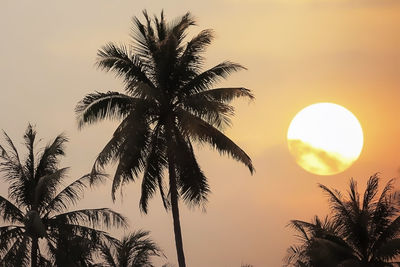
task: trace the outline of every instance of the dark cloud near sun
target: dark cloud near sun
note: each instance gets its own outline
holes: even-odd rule
[[[351,165],[349,161],[344,159],[338,155],[331,153],[319,148],[316,148],[309,144],[298,139],[292,139],[288,140],[289,148],[291,152],[294,156],[299,165],[311,172],[321,174],[334,174],[342,171]]]

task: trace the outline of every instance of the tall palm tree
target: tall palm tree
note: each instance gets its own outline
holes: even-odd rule
[[[230,118],[235,110],[229,104],[234,98],[245,97],[253,99],[251,92],[245,88],[221,88],[211,89],[216,82],[234,72],[244,69],[241,65],[227,61],[201,72],[204,60],[202,54],[213,39],[212,30],[203,30],[188,42],[184,42],[189,27],[196,24],[189,12],[172,23],[167,24],[163,14],[158,18],[151,19],[144,10],[144,24],[137,17],[133,19],[132,43],[128,46],[109,43],[98,51],[98,66],[107,71],[112,71],[125,82],[125,93],[113,92],[102,93],[98,92],[86,95],[76,108],[78,122],[80,127],[108,118],[122,120],[112,137],[97,157],[93,168],[95,172],[110,162],[118,162],[112,185],[112,196],[115,200],[115,191],[122,185],[130,181],[134,181],[139,174],[143,172],[140,208],[146,214],[148,201],[159,189],[165,209],[172,208],[176,247],[179,266],[184,267],[185,262],[179,215],[178,199],[182,198],[188,205],[200,205],[206,202],[209,189],[207,180],[196,159],[192,145],[193,141],[209,144],[223,154],[227,154],[246,165],[252,174],[254,169],[251,159],[246,153],[222,132],[223,128],[230,125]],[[168,169],[168,192],[164,182],[164,169]]]
[[[356,182],[351,178],[348,198],[344,198],[340,192],[329,188],[323,185],[318,185],[328,196],[331,210],[332,218],[322,223],[318,220],[311,223],[295,220],[290,224],[300,233],[302,244],[296,247],[291,247],[287,263],[291,266],[370,266],[399,266],[400,262],[394,262],[400,254],[400,205],[397,193],[393,192],[393,180],[389,181],[378,196],[379,177],[375,174],[368,180],[366,188],[362,198],[358,192]]]
[[[40,151],[35,151],[36,141],[36,130],[29,124],[23,137],[25,146],[27,150],[27,157],[22,161],[13,142],[8,135],[4,132],[5,145],[0,145],[0,177],[9,183],[8,198],[0,196],[0,216],[7,225],[0,227],[0,266],[46,266],[52,264],[62,265],[64,261],[61,256],[73,247],[72,241],[86,242],[92,246],[113,239],[105,232],[97,229],[97,227],[126,226],[126,221],[123,216],[107,208],[68,211],[69,208],[82,198],[83,191],[88,185],[93,175],[85,175],[63,188],[63,181],[69,168],[59,168],[59,162],[64,153],[64,146],[68,139],[63,134],[59,135]],[[47,249],[49,257],[44,256],[39,240]],[[94,174],[101,181],[102,174]],[[69,254],[70,260],[73,255]],[[71,264],[67,266],[75,266]]]
[[[155,267],[151,262],[151,257],[156,256],[158,257],[163,255],[161,250],[153,240],[148,237],[149,232],[140,230],[132,233],[123,237],[121,241],[117,240],[111,247],[109,244],[103,244],[100,249],[100,253],[103,263],[96,266],[126,267]]]

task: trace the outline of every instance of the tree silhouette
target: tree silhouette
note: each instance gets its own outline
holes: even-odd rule
[[[243,163],[253,172],[254,168],[250,157],[238,146],[222,132],[223,128],[230,125],[230,118],[233,114],[234,109],[229,103],[234,99],[240,97],[254,98],[249,89],[241,88],[221,88],[211,89],[215,83],[232,73],[244,69],[241,65],[227,61],[219,64],[205,71],[201,71],[204,61],[202,54],[213,39],[212,30],[204,30],[185,44],[184,41],[188,28],[196,23],[189,12],[172,23],[167,24],[163,14],[158,18],[151,19],[144,10],[145,23],[141,23],[137,17],[133,19],[132,43],[128,46],[109,43],[98,51],[98,66],[107,71],[112,71],[125,82],[125,94],[117,92],[97,92],[86,95],[76,108],[79,126],[90,124],[109,118],[122,120],[112,137],[97,157],[93,168],[95,172],[111,162],[118,162],[112,185],[112,196],[115,200],[115,191],[122,185],[130,181],[134,181],[139,174],[143,172],[140,208],[146,214],[148,201],[159,189],[165,209],[172,209],[176,247],[179,266],[184,267],[185,261],[179,215],[178,199],[182,198],[188,205],[200,205],[206,202],[209,191],[209,186],[206,177],[197,162],[192,145],[193,141],[209,144],[221,153],[226,154]],[[164,181],[164,169],[168,169],[168,190]]]
[[[155,267],[151,262],[151,257],[154,256],[158,256],[158,257],[163,255],[161,250],[154,241],[151,240],[148,236],[150,232],[138,230],[124,237],[120,240],[115,241],[112,245],[108,244],[103,244],[100,248],[100,253],[103,263],[96,265],[97,266],[126,267]]]
[[[104,232],[95,227],[126,226],[125,217],[107,208],[68,211],[69,207],[76,204],[82,197],[83,191],[88,185],[94,175],[101,181],[101,174],[86,175],[63,188],[63,181],[69,168],[59,168],[60,157],[64,156],[64,148],[67,138],[63,135],[59,135],[51,142],[39,151],[35,151],[36,141],[36,130],[29,124],[24,135],[24,145],[28,151],[26,159],[22,161],[16,147],[8,135],[4,131],[4,138],[7,145],[0,145],[0,168],[1,178],[9,183],[8,198],[0,196],[0,216],[7,225],[0,227],[0,266],[49,266],[53,264],[60,266],[74,266],[80,262],[90,260],[90,253],[80,252],[80,256],[70,250],[79,243],[82,249],[84,242],[87,246],[87,252],[91,250],[94,245],[113,239]],[[48,253],[47,258],[39,245],[40,238]],[[61,264],[67,262],[66,258],[70,261],[70,265]]]
[[[312,223],[294,220],[289,224],[299,233],[300,245],[290,247],[285,261],[288,266],[350,266],[354,267],[361,266],[365,267],[380,266],[398,266],[400,262],[394,262],[400,254],[400,223],[398,194],[393,192],[393,180],[389,181],[383,189],[379,197],[378,193],[379,177],[375,174],[368,180],[366,189],[361,200],[357,187],[357,183],[351,178],[348,198],[344,198],[339,191],[330,189],[323,185],[318,185],[328,195],[332,217],[323,221],[316,217]]]

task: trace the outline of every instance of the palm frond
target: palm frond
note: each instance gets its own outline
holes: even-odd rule
[[[329,199],[330,206],[333,211],[335,211],[335,215],[339,221],[340,220],[347,219],[348,221],[352,221],[351,213],[346,206],[346,205],[341,198],[341,196],[339,192],[338,191],[334,191],[325,186],[319,183],[319,187],[325,192]]]
[[[184,51],[179,59],[178,68],[178,74],[182,74],[177,77],[177,80],[183,79],[187,79],[187,71],[192,71],[195,75],[199,71],[203,64],[203,58],[201,54],[205,51],[206,47],[210,44],[214,37],[214,33],[211,29],[207,29],[202,31],[196,36],[191,39],[187,44]]]
[[[186,14],[180,17],[174,21],[169,25],[168,26],[168,31],[176,37],[178,41],[179,45],[186,36],[186,30],[191,26],[195,25],[195,21],[193,17],[190,12],[187,12]]]
[[[91,183],[102,181],[106,175],[101,173],[91,173],[83,176],[70,184],[59,192],[48,204],[44,209],[45,213],[44,218],[47,218],[50,214],[55,213],[60,213],[68,209],[71,205],[75,205],[83,196],[84,190],[86,190]]]
[[[112,197],[115,201],[115,192],[121,185],[133,180],[134,180],[145,167],[145,158],[147,151],[149,130],[145,115],[145,111],[132,113],[123,121],[114,134],[113,137],[98,156],[95,163],[95,167],[98,166],[102,167],[112,159],[118,160],[117,168],[114,177],[112,187]]]
[[[133,40],[132,48],[134,52],[138,55],[147,67],[154,70],[154,56],[157,48],[155,39],[148,36],[146,27],[137,17],[133,17],[132,21],[133,25],[131,32],[131,36]],[[149,26],[149,21],[146,11],[142,13],[146,13],[145,17],[147,17],[147,23]],[[149,31],[151,32],[152,30],[150,27]]]
[[[177,171],[178,183],[177,183],[180,189],[180,192],[187,204],[196,206],[200,205],[204,207],[207,201],[207,197],[210,191],[207,179],[201,169],[197,161],[191,144],[189,140],[185,140],[185,138],[180,134],[178,129],[175,129],[174,136],[175,134],[176,143],[173,149],[175,152],[175,162]]]
[[[181,90],[184,94],[189,95],[200,92],[210,89],[213,84],[217,82],[226,77],[232,73],[241,70],[246,69],[246,68],[237,63],[233,63],[229,61],[224,62],[219,64],[209,69],[198,75],[184,85]]]
[[[28,248],[29,244],[29,237],[25,235],[18,238],[17,239],[5,254],[1,259],[0,257],[0,263],[1,265],[6,267],[23,266],[29,266],[29,256],[26,252]]]
[[[349,195],[349,199],[348,203],[351,208],[353,213],[358,214],[360,213],[360,197],[357,188],[357,182],[353,179],[350,180],[350,185],[349,187],[350,189],[348,193]],[[367,189],[368,191],[368,188]]]
[[[156,27],[158,40],[161,41],[165,39],[166,37],[166,30],[167,32],[166,25],[167,27],[166,22],[164,16],[164,12],[162,9],[159,20],[156,16],[154,16],[154,20]]]
[[[378,191],[379,181],[379,177],[378,179],[377,174],[376,174],[372,176],[371,176],[367,183],[367,187],[364,194],[363,201],[363,210],[367,210],[367,208],[371,206],[371,202],[375,197]],[[389,186],[386,190],[385,188],[384,191],[389,190]],[[389,182],[390,185],[393,182]]]
[[[86,95],[76,106],[75,111],[77,115],[78,127],[81,128],[87,124],[92,124],[105,119],[124,119],[134,107],[136,102],[141,101],[140,99],[136,99],[130,96],[116,92],[110,92],[105,93],[97,92],[90,94]]]
[[[23,228],[19,226],[12,225],[8,225],[6,226],[1,226],[0,229],[0,258],[4,258],[4,254],[6,254],[12,247],[15,242],[17,242],[22,239],[23,233]]]
[[[19,160],[19,157],[17,157],[8,152],[4,147],[0,145],[0,171],[3,175],[2,174],[3,178],[7,181],[14,182],[20,182],[24,180],[25,178],[24,168]]]
[[[116,259],[114,259],[114,253],[112,252],[112,248],[108,245],[105,244],[101,246],[99,250],[101,259],[102,257],[103,263],[99,265],[102,266],[106,266],[115,267],[119,267],[117,264],[118,260]]]
[[[194,139],[202,143],[206,143],[210,144],[213,148],[217,149],[221,154],[227,154],[246,165],[249,169],[252,174],[254,171],[254,167],[250,158],[244,151],[231,140],[216,128],[206,122],[184,110],[180,109],[177,114],[179,125],[181,129],[185,136],[189,136]]]
[[[15,223],[15,222],[22,223],[23,221],[24,216],[22,211],[14,204],[12,202],[1,196],[0,197],[0,218],[6,222]]]
[[[78,224],[76,225],[83,224],[88,225],[92,227],[103,227],[107,228],[114,227],[127,227],[127,219],[122,215],[110,209],[106,208],[100,208],[98,209],[85,209],[72,211],[56,215],[50,218],[49,220],[53,220],[58,221],[65,222],[69,224]]]
[[[40,210],[44,208],[53,198],[55,194],[57,189],[61,182],[65,177],[66,173],[69,168],[61,168],[50,174],[40,177],[34,189],[33,188],[34,194],[34,201],[33,205],[40,208]]]
[[[146,162],[143,174],[141,196],[139,206],[142,212],[147,213],[147,207],[148,201],[154,194],[159,187],[164,207],[168,210],[169,202],[164,192],[163,177],[163,172],[167,165],[166,152],[165,141],[162,137],[160,133],[160,126],[156,126],[152,134],[151,141],[149,145],[149,152],[146,159]]]
[[[3,132],[3,136],[10,149],[6,150],[3,146],[0,145],[0,172],[2,172],[6,180],[12,181],[16,179],[19,180],[24,179],[25,177],[23,166],[20,160],[19,154],[13,142],[4,130]]]
[[[26,160],[25,159],[25,164],[24,169],[25,167],[26,172],[30,179],[34,179],[35,175],[35,161],[34,145],[36,137],[37,132],[31,124],[28,124],[28,126],[23,137],[24,141],[25,141],[25,145],[28,150],[28,156]]]
[[[141,59],[141,58],[133,54],[127,47],[122,45],[120,46],[112,43],[108,43],[108,44],[102,47],[102,49],[98,50],[97,57],[98,55],[97,62],[98,67],[106,71],[111,71],[115,73],[117,77],[122,77],[126,83],[134,81],[145,84],[152,88],[155,87],[150,79],[147,75],[149,70],[145,63]]]
[[[191,95],[191,97],[203,97],[209,100],[220,101],[226,103],[230,103],[233,99],[237,98],[246,97],[250,99],[250,100],[254,100],[255,97],[249,89],[241,87],[236,87],[232,88],[217,88],[204,91]]]
[[[230,117],[234,116],[234,108],[231,106],[222,102],[213,100],[209,100],[203,97],[197,97],[191,96],[182,101],[182,108],[186,110],[196,116],[204,120],[213,126],[219,129],[223,129],[227,126],[231,126],[231,121]]]
[[[296,237],[303,241],[309,241],[310,239],[308,232],[308,231],[314,227],[315,226],[311,223],[305,222],[306,221],[295,220],[291,220],[289,224],[286,226],[288,226],[296,230],[299,234],[296,235]]]
[[[59,160],[59,156],[65,156],[65,143],[68,142],[68,138],[64,134],[60,134],[55,138],[53,142],[49,143],[44,149],[41,156],[38,164],[36,168],[36,176],[41,177],[49,174],[55,171],[58,167]]]

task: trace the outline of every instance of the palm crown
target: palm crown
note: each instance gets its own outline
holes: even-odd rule
[[[95,266],[127,267],[155,267],[151,262],[151,257],[156,256],[161,256],[163,255],[161,250],[158,246],[153,240],[149,238],[149,232],[139,230],[125,236],[120,240],[113,242],[111,246],[108,244],[103,244],[100,249],[100,255],[104,263]]]
[[[332,217],[323,222],[318,219],[311,223],[295,220],[290,223],[300,234],[302,245],[290,248],[287,260],[290,266],[396,266],[400,263],[394,262],[400,254],[400,223],[398,194],[393,192],[393,180],[389,181],[378,197],[379,178],[375,175],[368,180],[366,189],[362,198],[358,194],[356,181],[351,180],[347,199],[343,197],[339,191],[330,189],[323,185],[319,185],[328,196],[331,205]]]
[[[60,157],[64,155],[64,148],[67,138],[63,135],[59,135],[39,152],[34,151],[36,143],[36,130],[29,124],[24,135],[24,144],[28,151],[27,158],[23,162],[14,144],[4,131],[4,138],[8,146],[0,145],[0,172],[5,180],[10,183],[8,199],[0,196],[0,216],[7,225],[0,227],[0,262],[6,266],[45,266],[55,263],[59,266],[74,266],[75,262],[89,260],[91,250],[95,245],[113,239],[106,233],[94,227],[126,226],[126,221],[123,216],[109,209],[88,209],[69,211],[70,206],[76,204],[78,200],[82,198],[83,191],[87,186],[92,175],[85,175],[62,189],[62,184],[66,176],[67,168],[58,168]],[[73,254],[65,255],[71,251],[73,243],[88,244],[87,254],[75,258]],[[48,254],[44,255],[38,240],[43,239],[41,243],[47,248]],[[96,175],[100,180],[101,174]]]
[[[213,88],[216,82],[234,72],[244,69],[241,65],[227,61],[219,64],[205,71],[201,71],[204,61],[202,54],[213,39],[212,30],[203,30],[188,42],[184,42],[189,27],[196,23],[189,13],[167,25],[163,14],[158,18],[151,19],[144,10],[145,23],[141,23],[137,17],[133,19],[132,43],[128,46],[109,43],[98,52],[98,66],[107,71],[111,71],[124,80],[125,86],[125,94],[117,92],[97,92],[87,95],[76,107],[80,127],[108,118],[123,120],[97,158],[92,170],[96,172],[110,162],[118,162],[112,185],[112,196],[115,200],[115,192],[121,185],[134,180],[143,171],[140,207],[143,212],[147,212],[148,201],[159,189],[165,208],[171,205],[174,221],[174,227],[178,251],[178,259],[180,267],[185,266],[183,254],[179,222],[178,198],[182,197],[189,205],[199,205],[206,202],[209,191],[208,182],[195,157],[192,142],[196,141],[209,144],[223,154],[227,154],[246,165],[252,173],[254,168],[250,157],[238,146],[222,132],[223,128],[230,124],[230,118],[235,110],[229,103],[234,99],[240,97],[254,98],[249,89],[243,88]],[[163,178],[165,168],[169,172],[168,191]]]
[[[163,169],[167,167],[168,158],[167,148],[173,149],[173,159],[178,177],[178,185],[182,196],[189,202],[198,204],[205,200],[209,190],[207,182],[194,157],[192,145],[193,140],[210,144],[222,153],[226,153],[247,165],[251,172],[254,170],[251,160],[248,155],[220,131],[224,126],[228,125],[234,110],[228,103],[236,97],[253,97],[249,90],[244,88],[227,88],[209,89],[218,81],[233,72],[243,69],[241,65],[229,62],[224,62],[204,72],[200,72],[203,62],[202,53],[213,38],[212,30],[204,30],[184,45],[183,42],[187,28],[195,23],[189,12],[174,23],[167,26],[162,12],[160,19],[154,18],[155,30],[149,17],[145,11],[146,24],[142,24],[138,19],[134,17],[133,42],[130,46],[117,45],[110,43],[102,48],[98,53],[98,66],[123,78],[126,94],[115,92],[88,94],[76,107],[79,125],[90,124],[106,118],[123,119],[110,140],[98,156],[94,168],[102,167],[115,159],[118,163],[113,182],[113,195],[120,185],[135,178],[140,172],[144,172],[142,185],[143,189],[140,205],[143,211],[147,212],[147,202],[157,188],[160,190],[165,204],[167,203],[162,182]]]

